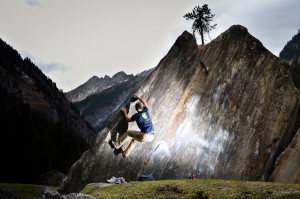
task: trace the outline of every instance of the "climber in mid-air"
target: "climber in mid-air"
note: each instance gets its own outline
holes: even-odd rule
[[[135,108],[137,112],[129,118],[128,114],[125,107],[120,110],[124,113],[125,118],[127,122],[132,122],[136,121],[137,125],[140,129],[142,131],[137,131],[131,130],[127,131],[124,135],[120,136],[118,140],[115,142],[111,140],[110,139],[110,144],[116,149],[120,149],[128,140],[129,142],[129,138],[132,138],[126,149],[122,152],[123,157],[127,157],[133,149],[137,141],[144,142],[149,142],[153,141],[154,137],[154,129],[150,116],[147,105],[147,102],[142,98],[134,94],[134,98],[139,100],[140,101],[136,103]]]

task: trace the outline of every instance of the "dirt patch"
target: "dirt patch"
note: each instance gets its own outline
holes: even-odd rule
[[[191,198],[193,199],[208,199],[209,197],[202,191],[200,191],[195,194],[197,195]]]
[[[113,185],[109,183],[89,183],[91,184],[87,184],[86,187],[91,187],[89,186],[93,187],[94,191],[95,190],[105,187]]]
[[[180,189],[176,186],[174,185],[164,185],[166,186],[157,188],[157,190],[159,193],[163,193],[165,195],[180,194],[184,193],[182,192],[184,191]]]

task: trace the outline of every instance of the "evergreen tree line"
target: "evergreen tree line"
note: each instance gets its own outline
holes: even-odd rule
[[[290,61],[294,61],[295,57],[295,55],[300,55],[300,28],[297,34],[293,36],[292,40],[288,41],[286,45],[284,47],[282,51],[280,52],[279,57],[286,60]]]
[[[291,40],[286,44],[281,52],[280,51],[279,57],[286,60],[291,62],[291,70],[293,81],[295,85],[299,90],[300,88],[300,29],[297,34],[293,36],[292,40]]]
[[[293,82],[297,89],[298,88],[300,91],[300,28],[297,34],[293,36],[293,38],[289,41],[287,43],[284,47],[282,51],[280,52],[279,57],[283,59],[291,62],[291,73]],[[300,110],[299,108],[296,120],[294,130],[292,131],[296,132],[300,127]]]
[[[63,99],[65,99],[65,95],[64,95],[63,91],[58,89],[55,82],[53,82],[50,78],[46,77],[40,69],[28,58],[26,58],[23,60],[19,53],[9,45],[4,42],[4,41],[0,39],[0,67],[4,68],[10,76],[15,76],[13,77],[19,78],[23,72],[31,78],[35,82],[39,83],[35,84],[36,88],[43,93],[44,97],[48,99],[53,99],[55,100],[48,100],[60,104],[64,104]],[[71,102],[69,107],[79,115],[81,114],[76,107]],[[64,115],[65,111],[64,109],[60,110],[56,110]],[[91,129],[93,129],[90,124],[86,122],[86,125]],[[2,81],[6,81],[0,79],[0,85]],[[58,109],[63,107],[58,106]]]
[[[40,69],[28,58],[23,59],[17,51],[0,39],[0,147],[1,153],[0,182],[9,182],[34,183],[37,178],[44,173],[50,170],[57,170],[65,174],[75,161],[79,159],[82,154],[89,146],[79,134],[73,128],[69,127],[70,119],[66,113],[69,108],[78,113],[77,109],[65,99],[64,94],[58,90],[55,83],[44,75]],[[26,74],[34,83],[33,88],[42,93],[47,100],[51,107],[55,107],[60,119],[58,123],[53,122],[49,116],[44,115],[42,111],[32,110],[28,104],[24,104],[22,100],[22,92],[19,84],[23,84],[21,78],[22,74]]]
[[[82,154],[88,147],[88,145],[78,134],[68,127],[60,122],[54,123],[36,111],[31,110],[30,106],[24,103],[15,96],[9,93],[4,89],[0,89],[0,131],[1,137],[0,142],[1,164],[0,168],[1,182],[34,183],[39,176],[49,170],[55,170],[66,173],[70,167]]]
[[[45,91],[45,93],[50,93],[49,89],[47,89],[49,86],[55,88],[58,92],[58,90],[55,83],[50,79],[46,77],[45,76],[41,70],[28,58],[26,58],[23,60],[19,53],[10,46],[0,39],[0,66],[6,69],[9,73],[9,74],[13,75],[17,77],[21,75],[21,72],[24,72],[34,80],[39,83],[41,83],[36,85],[39,89]]]

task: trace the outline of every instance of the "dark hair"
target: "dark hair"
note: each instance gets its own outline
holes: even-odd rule
[[[137,111],[144,109],[143,108],[143,104],[141,102],[137,102],[135,105],[136,112]]]

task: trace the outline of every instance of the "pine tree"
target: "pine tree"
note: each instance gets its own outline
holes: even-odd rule
[[[213,14],[211,14],[211,10],[209,9],[207,4],[204,4],[202,7],[198,6],[195,7],[192,12],[188,13],[183,16],[187,20],[194,20],[192,27],[193,33],[194,36],[196,31],[201,37],[202,44],[204,45],[204,35],[206,32],[209,36],[209,32],[216,27],[217,24],[211,25],[210,24],[210,23],[215,15]]]

